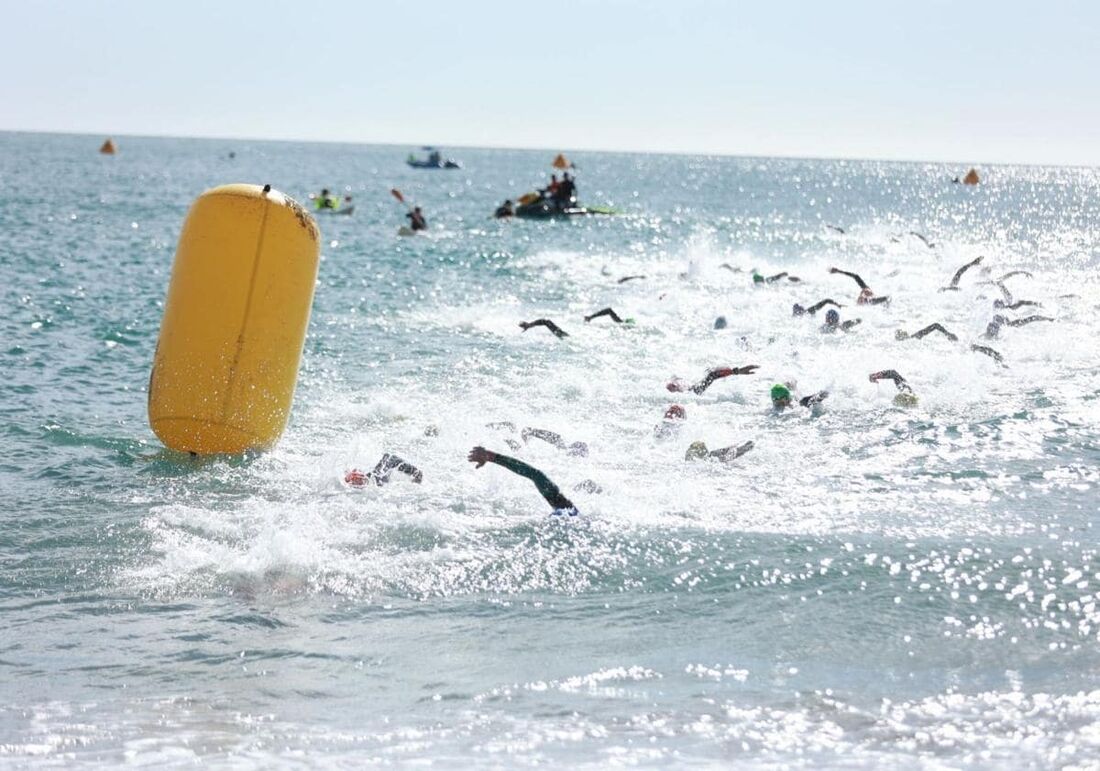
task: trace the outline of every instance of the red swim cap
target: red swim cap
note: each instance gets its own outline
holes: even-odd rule
[[[367,475],[359,469],[351,469],[345,474],[344,481],[349,485],[358,487],[366,485],[367,480]]]
[[[674,404],[668,407],[664,415],[665,419],[686,419],[686,411],[682,406]]]

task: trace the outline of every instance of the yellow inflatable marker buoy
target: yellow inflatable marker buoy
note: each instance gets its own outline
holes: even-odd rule
[[[116,146],[111,138],[107,138],[98,151],[102,154],[113,155],[117,152]]]
[[[292,199],[267,187],[235,183],[206,191],[193,203],[180,235],[149,385],[148,412],[152,429],[168,448],[201,454],[234,453],[269,447],[281,436],[289,416],[311,307],[319,260],[319,230],[314,220]]]

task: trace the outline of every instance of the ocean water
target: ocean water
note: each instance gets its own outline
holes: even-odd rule
[[[459,149],[462,171],[413,171],[402,164],[408,147],[121,138],[117,157],[96,154],[101,137],[0,134],[0,766],[466,766],[832,768],[1100,768],[1100,562],[1097,557],[1100,466],[1100,172],[1090,169],[990,166],[978,188],[950,184],[956,165],[575,153],[581,201],[618,207],[624,216],[545,223],[488,219],[496,204],[544,182],[553,152]],[[321,218],[323,257],[291,424],[277,448],[251,458],[193,460],[165,450],[146,426],[145,391],[176,240],[190,202],[207,187],[236,181],[270,184],[300,200],[325,186],[354,195],[354,216]],[[474,444],[509,453],[507,442],[561,485],[583,515],[554,518],[531,484],[496,466],[474,469],[464,458]],[[1043,306],[1003,313],[1056,319],[1003,330],[993,345],[1007,366],[973,351],[1002,293],[987,282],[1015,269],[1009,291]],[[351,490],[341,482],[347,468],[370,466],[387,450],[422,467],[425,481]],[[849,335],[821,335],[821,316],[793,318],[790,306],[832,297],[863,322]],[[829,390],[823,409],[773,413],[767,389],[792,378],[802,393]],[[721,379],[702,395],[666,391],[672,376],[695,381],[713,366],[759,364],[756,375]],[[732,464],[683,460],[694,439],[716,448],[753,439],[756,448]],[[403,213],[389,187],[423,206],[433,228],[425,237],[397,238]],[[896,408],[892,383],[869,383],[869,372],[896,367],[921,397],[915,408]],[[517,432],[532,425],[590,445],[579,458]],[[858,271],[890,305],[856,307],[856,285],[828,267]],[[678,434],[660,441],[653,431],[672,402],[688,412]],[[937,320],[959,337],[895,340]],[[637,320],[632,326],[582,318],[605,305]],[[517,327],[536,317],[552,317],[570,337]],[[754,288],[750,268],[802,278]],[[955,292],[939,292],[959,266],[980,255]],[[573,491],[586,478],[603,492]]]

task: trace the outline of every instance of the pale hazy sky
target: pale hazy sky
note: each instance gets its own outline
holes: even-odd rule
[[[963,0],[870,0],[722,2],[718,0],[554,0],[385,2],[252,0],[116,0],[0,0],[0,129],[110,134],[231,137],[582,149],[607,149],[738,154],[1100,165],[1100,3],[1081,0],[970,2]]]

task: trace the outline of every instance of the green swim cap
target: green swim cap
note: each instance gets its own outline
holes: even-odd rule
[[[685,455],[685,460],[693,460],[705,458],[708,454],[707,448],[704,442],[700,441],[696,441],[691,443]]]
[[[630,317],[624,319],[624,323],[628,325],[633,325],[636,323],[634,318]]]
[[[780,384],[776,384],[772,386],[770,393],[772,401],[776,401],[791,398],[791,394],[790,390],[786,385]]]
[[[754,269],[752,277],[755,283],[761,283],[765,281],[765,277]]]

